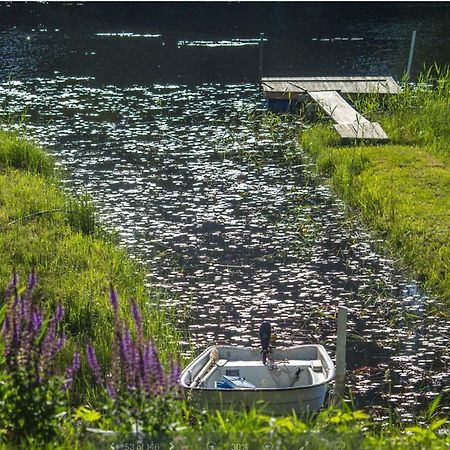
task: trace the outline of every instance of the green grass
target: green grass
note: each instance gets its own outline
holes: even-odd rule
[[[434,79],[431,71],[422,76],[418,88],[406,87],[402,94],[381,99],[374,97],[354,99],[358,108],[369,118],[379,121],[392,140],[387,145],[374,145],[359,143],[343,146],[331,124],[321,123],[301,132],[301,147],[315,159],[318,172],[328,178],[333,188],[384,241],[386,246],[393,255],[400,255],[405,267],[428,289],[441,296],[450,304],[450,127],[450,71],[438,69]]]
[[[427,151],[432,153],[448,162],[450,158],[449,138],[450,134],[450,67],[441,68],[434,66],[419,75],[416,85],[406,84],[402,85],[403,92],[399,95],[388,95],[383,98],[375,95],[363,96],[356,96],[353,100],[357,109],[374,121],[380,121],[393,144],[425,147]]]
[[[143,442],[133,434],[123,431],[111,436],[86,431],[87,428],[102,430],[110,430],[111,420],[106,421],[100,409],[85,408],[81,414],[78,410],[72,412],[72,416],[79,418],[76,427],[73,420],[66,420],[62,426],[60,437],[47,447],[55,449],[78,448],[82,449],[113,448],[156,448],[156,444],[161,449],[177,448],[190,449],[206,449],[208,443],[214,442],[217,449],[231,449],[258,450],[264,448],[265,442],[270,442],[274,450],[303,448],[313,450],[395,449],[402,450],[445,449],[450,445],[450,436],[447,432],[447,419],[436,411],[431,414],[426,413],[421,424],[380,424],[371,419],[367,413],[353,409],[346,404],[329,407],[313,417],[301,418],[294,414],[278,417],[272,417],[264,413],[264,409],[259,405],[247,411],[228,410],[216,411],[202,411],[194,410],[182,401],[174,402],[169,419],[171,426],[167,432],[150,437]],[[43,446],[28,442],[27,448],[47,448]]]
[[[132,261],[126,251],[118,247],[99,226],[95,210],[86,195],[76,198],[65,194],[59,185],[52,159],[38,146],[11,133],[0,132],[0,255],[0,286],[6,286],[15,267],[24,284],[33,265],[38,275],[37,300],[43,304],[46,312],[61,300],[65,309],[65,326],[69,344],[65,353],[61,357],[60,365],[65,366],[70,352],[77,343],[83,346],[87,338],[92,341],[101,361],[106,360],[110,352],[113,323],[108,297],[109,282],[113,283],[120,296],[123,316],[130,319],[129,298],[135,298],[143,311],[145,327],[159,345],[163,358],[178,351],[179,336],[171,322],[171,315],[159,306],[159,291],[149,293],[144,287],[144,268]],[[81,392],[88,390],[89,382],[88,378],[78,387]]]
[[[22,169],[32,173],[37,173],[49,177],[55,174],[54,162],[51,156],[31,141],[26,139],[20,139],[17,133],[4,131],[0,131],[0,140],[1,144],[0,157],[0,171],[11,168]]]

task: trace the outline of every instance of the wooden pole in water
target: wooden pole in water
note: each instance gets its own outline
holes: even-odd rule
[[[412,34],[410,50],[407,68],[406,75],[409,80],[410,75],[413,57],[415,44],[416,36],[416,30],[414,30]]]
[[[342,397],[345,387],[346,356],[346,346],[347,312],[347,308],[343,306],[339,306],[338,310],[337,323],[337,332],[336,355],[336,366],[335,389],[336,399]]]
[[[259,77],[260,81],[262,79],[263,69],[263,47],[264,37],[264,33],[261,32],[260,34],[259,51]]]

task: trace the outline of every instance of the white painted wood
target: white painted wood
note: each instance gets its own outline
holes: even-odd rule
[[[414,30],[412,34],[412,36],[410,50],[408,61],[406,75],[408,79],[410,76],[411,69],[413,58],[415,44],[416,36],[416,30]]]
[[[218,358],[218,351],[216,347],[212,347],[208,353],[208,360],[204,366],[200,371],[195,377],[190,385],[192,387],[194,387],[198,385],[204,376],[215,364]]]
[[[207,381],[208,380],[212,378],[218,368],[224,367],[227,363],[228,361],[224,359],[220,359],[222,360],[217,361],[209,371],[204,376],[198,383],[198,385],[204,385]],[[191,385],[191,387],[195,387],[193,386]]]
[[[308,94],[324,111],[329,116],[337,123],[334,127],[343,138],[354,139],[374,139],[381,140],[388,139],[388,137],[382,128],[378,123],[372,123],[354,109],[335,91],[318,91],[320,92],[309,91]]]
[[[276,98],[286,92],[292,93],[310,91],[320,91],[325,90],[338,91],[344,94],[365,94],[369,93],[388,94],[392,94],[399,93],[401,89],[392,77],[264,77],[261,80],[263,90],[266,96],[268,95],[272,98]]]
[[[361,139],[384,140],[389,140],[388,136],[382,128],[380,124],[376,122],[369,122],[365,123],[339,124],[334,124],[333,126],[343,139]]]
[[[355,110],[335,91],[320,91],[318,92],[312,91],[307,92],[323,110],[329,116],[336,122],[342,124],[350,124],[371,123]]]
[[[336,372],[335,391],[338,396],[341,396],[343,394],[345,387],[346,357],[346,344],[347,322],[347,308],[343,306],[339,306],[338,310],[337,323],[337,333],[336,356]]]

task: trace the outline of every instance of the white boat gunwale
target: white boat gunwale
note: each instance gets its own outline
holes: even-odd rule
[[[335,377],[335,367],[325,348],[319,344],[307,344],[275,350],[278,352],[283,352],[283,350],[293,350],[306,347],[316,347],[323,359],[325,359],[328,365],[328,373],[326,379],[318,383],[308,384],[308,385],[284,387],[269,387],[239,388],[239,392],[255,392],[286,391],[291,391],[313,389],[330,383]],[[191,386],[185,382],[188,375],[192,375],[190,368],[195,365],[215,348],[228,349],[233,350],[231,349],[257,350],[257,349],[250,347],[226,345],[215,345],[207,348],[188,365],[182,372],[180,379],[180,383],[183,388],[191,390],[203,391],[224,392],[230,391],[228,389],[224,389],[211,387],[197,386]]]

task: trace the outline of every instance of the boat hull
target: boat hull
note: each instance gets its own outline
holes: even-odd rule
[[[270,414],[277,415],[288,414],[294,411],[298,414],[303,415],[315,413],[323,406],[330,382],[334,377],[334,365],[323,347],[319,345],[308,345],[295,347],[283,350],[278,350],[272,354],[276,360],[288,360],[300,362],[297,358],[320,361],[323,372],[323,381],[303,386],[274,387],[266,388],[256,387],[252,389],[218,389],[202,386],[193,386],[192,381],[207,363],[212,349],[218,349],[222,357],[228,361],[228,365],[234,366],[233,362],[241,364],[241,369],[248,363],[247,369],[251,366],[260,371],[265,368],[260,361],[260,351],[256,349],[243,348],[228,346],[218,346],[208,348],[185,368],[181,376],[181,385],[189,399],[198,406],[213,409],[231,408],[238,409],[247,408],[262,402],[265,406],[265,411]]]
[[[323,386],[292,390],[258,391],[223,390],[219,391],[210,391],[198,389],[187,389],[190,393],[192,401],[199,405],[213,409],[222,409],[226,407],[231,407],[235,409],[249,408],[258,403],[263,404],[266,412],[275,415],[289,414],[293,411],[299,415],[303,415],[317,412],[323,406],[328,387],[324,385]]]

